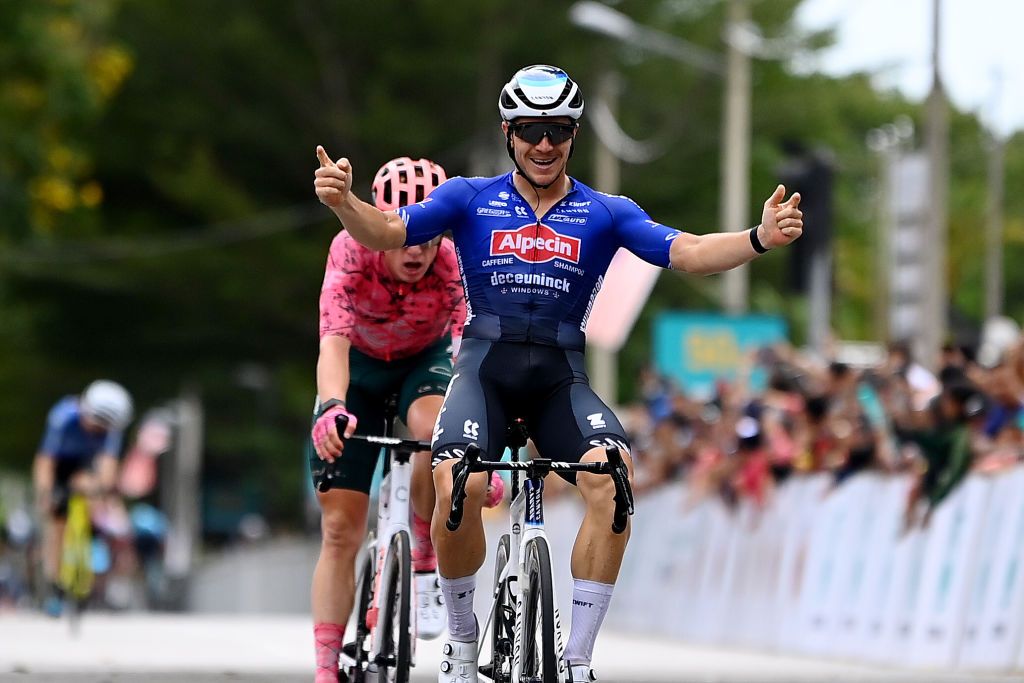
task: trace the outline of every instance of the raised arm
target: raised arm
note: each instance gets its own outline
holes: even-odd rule
[[[713,274],[734,268],[750,261],[764,251],[789,244],[800,236],[803,228],[802,213],[799,209],[800,195],[795,192],[787,201],[781,202],[785,194],[784,186],[780,185],[764,204],[761,223],[752,231],[710,233],[703,235],[681,233],[673,240],[670,250],[671,267],[676,270],[699,274]]]
[[[406,239],[406,225],[395,212],[382,212],[372,205],[362,201],[351,192],[353,175],[350,162],[345,157],[333,162],[321,145],[316,150],[320,165],[315,174],[315,190],[319,200],[333,211],[344,227],[358,242],[371,249],[384,250],[403,246]]]

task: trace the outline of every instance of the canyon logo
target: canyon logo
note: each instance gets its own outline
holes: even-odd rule
[[[540,263],[551,261],[557,258],[579,264],[581,239],[575,237],[563,235],[543,224],[528,224],[516,230],[502,230],[492,232],[490,256],[512,255],[525,262]]]

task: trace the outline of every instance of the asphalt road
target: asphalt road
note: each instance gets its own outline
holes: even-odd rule
[[[308,617],[250,617],[195,615],[128,615],[86,614],[79,637],[70,636],[67,621],[57,621],[33,614],[0,614],[0,681],[102,683],[215,683],[235,681],[278,683],[309,683],[312,679],[312,650]],[[601,633],[596,649],[594,665],[602,683],[845,683],[859,682],[968,683],[1021,681],[1020,676],[1007,676],[885,669],[842,662],[798,658],[685,645],[672,641],[627,634]],[[414,683],[434,683],[440,655],[440,643],[419,641]]]
[[[26,674],[0,674],[0,681],[43,683],[65,683],[70,680],[80,683],[226,683],[233,682],[260,683],[310,683],[313,675],[264,675],[237,673],[209,674],[156,674],[152,673],[96,674]],[[974,677],[946,678],[937,679],[931,676],[912,678],[897,677],[891,678],[836,678],[827,674],[814,678],[799,678],[793,679],[772,674],[736,677],[723,674],[723,677],[689,676],[673,679],[678,683],[779,683],[791,681],[819,681],[823,682],[840,681],[892,681],[896,682],[913,681],[935,681],[973,683],[980,679]],[[436,683],[436,674],[422,673],[412,676],[413,683]],[[626,679],[611,680],[602,677],[599,683],[627,683]],[[647,681],[634,679],[628,683],[664,683],[665,679]],[[1007,682],[1021,679],[1005,678]]]

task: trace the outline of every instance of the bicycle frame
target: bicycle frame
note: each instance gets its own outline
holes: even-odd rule
[[[71,493],[68,505],[68,511],[60,550],[59,567],[59,581],[70,599],[77,601],[85,600],[91,593],[94,579],[91,562],[91,546],[92,528],[87,498],[79,493]]]
[[[527,587],[520,577],[527,575],[526,558],[528,545],[539,539],[550,549],[544,527],[543,502],[544,477],[552,471],[585,472],[610,475],[616,486],[615,511],[612,528],[615,533],[623,533],[629,515],[633,514],[633,500],[626,469],[617,446],[606,447],[607,462],[575,463],[554,462],[547,459],[536,459],[526,462],[519,461],[519,452],[526,442],[525,431],[518,441],[509,440],[513,455],[512,462],[480,462],[480,450],[473,444],[467,451],[454,478],[452,505],[447,524],[452,532],[461,524],[466,482],[469,472],[507,470],[513,473],[512,490],[513,500],[510,507],[510,536],[508,560],[498,575],[488,618],[480,634],[491,632],[498,625],[492,623],[494,611],[506,590],[515,598],[515,615],[511,663],[511,683],[520,683],[522,635],[525,626],[524,605]],[[566,675],[563,658],[565,646],[552,576],[551,584],[554,630],[554,647],[560,680]],[[520,471],[527,476],[520,490],[519,486]],[[498,661],[492,651],[492,663]]]
[[[512,670],[512,683],[519,683],[519,675],[521,655],[521,635],[524,624],[524,611],[522,607],[526,585],[517,578],[526,574],[525,559],[526,544],[536,538],[541,538],[550,546],[544,529],[543,506],[544,480],[528,478],[510,505],[510,538],[509,561],[502,573],[507,573],[510,567],[515,567],[517,574],[509,577],[510,581],[515,581],[516,589],[514,595],[516,599],[515,639],[513,645]],[[554,602],[555,644],[560,670],[560,677],[565,673],[562,669],[562,658],[564,647],[559,609],[556,594]]]
[[[376,558],[374,565],[375,576],[372,609],[375,613],[379,610],[380,590],[383,567],[394,536],[402,530],[412,535],[409,523],[412,466],[409,454],[388,448],[387,472],[383,478],[378,496],[377,523],[377,536],[371,540],[370,545]],[[375,657],[381,654],[382,642],[382,633],[375,623],[372,644],[372,655]],[[412,664],[415,665],[415,604],[411,602],[413,636],[411,640],[412,652]],[[392,429],[389,422],[388,433]]]
[[[396,414],[395,398],[389,401],[385,415],[385,436],[353,435],[347,438],[364,441],[387,449],[384,473],[377,500],[377,521],[376,534],[369,532],[366,550],[370,558],[370,569],[373,575],[373,587],[372,598],[365,617],[366,624],[372,632],[368,661],[371,666],[378,665],[386,658],[383,628],[377,628],[381,605],[383,574],[387,566],[393,539],[403,532],[410,540],[412,535],[409,522],[412,468],[411,457],[414,452],[429,449],[429,443],[393,437],[393,431]],[[410,594],[409,599],[409,643],[410,667],[415,666],[416,624],[415,602]],[[344,433],[347,423],[346,418],[339,418],[336,425],[339,433]],[[346,654],[341,657],[347,667],[356,665]]]

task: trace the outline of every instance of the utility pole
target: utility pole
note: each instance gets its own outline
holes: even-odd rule
[[[991,131],[987,139],[988,162],[987,175],[989,193],[987,199],[985,236],[985,321],[1002,316],[1004,307],[1003,222],[1004,199],[1005,149],[1005,137],[997,130],[996,117],[1002,93],[1002,72],[997,68],[993,73],[993,89],[991,107],[992,120],[990,124]]]
[[[874,338],[878,341],[886,341],[889,337],[889,327],[891,280],[890,274],[891,264],[891,241],[894,230],[894,219],[892,206],[891,183],[893,150],[889,144],[884,130],[879,128],[869,132],[867,143],[870,149],[876,153],[879,166],[877,172],[877,201],[878,213],[876,217],[874,278],[876,291],[873,313]]]
[[[725,232],[749,229],[747,213],[750,199],[749,176],[751,100],[751,73],[749,56],[739,48],[736,40],[728,39],[729,33],[744,25],[750,16],[747,0],[729,0],[727,34],[726,84],[723,104],[725,117],[721,153],[720,229]],[[745,313],[748,309],[749,287],[749,267],[744,265],[724,273],[722,277],[724,307],[726,312],[733,315]]]
[[[927,235],[925,241],[927,271],[930,275],[925,297],[923,334],[917,349],[921,363],[934,369],[940,348],[947,335],[948,288],[946,267],[948,235],[947,212],[949,168],[948,149],[949,122],[948,105],[940,74],[940,18],[941,0],[933,0],[933,51],[932,55],[933,83],[927,100],[926,127],[930,206]]]
[[[986,216],[985,316],[986,320],[1003,315],[1003,215],[1004,189],[1004,148],[1005,142],[998,132],[993,131],[989,141],[988,186],[989,190]]]
[[[162,498],[170,523],[165,554],[165,563],[171,587],[171,601],[178,610],[187,608],[188,583],[194,566],[194,558],[201,539],[201,516],[200,505],[201,473],[203,454],[203,412],[201,399],[194,389],[186,388],[175,404],[175,446],[173,452],[162,458],[164,469],[162,473]]]

